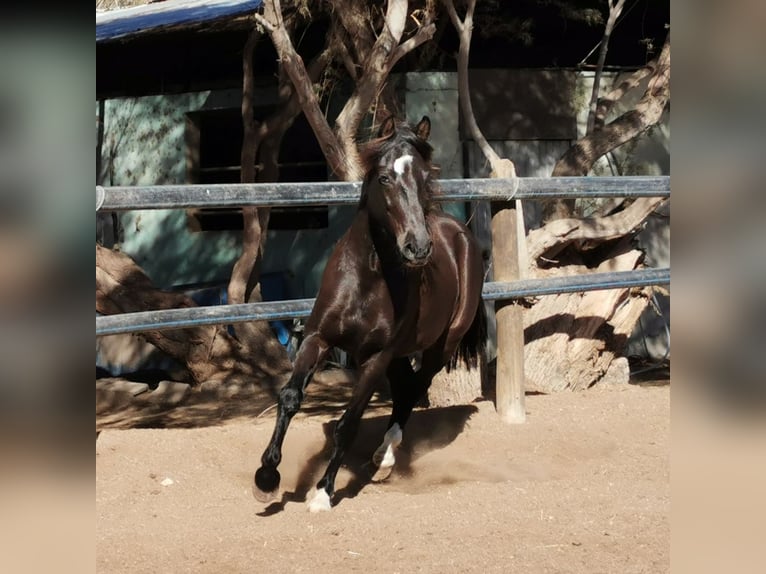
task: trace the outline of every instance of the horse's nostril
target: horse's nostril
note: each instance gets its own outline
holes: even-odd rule
[[[432,243],[430,239],[424,242],[419,243],[415,238],[411,238],[402,245],[402,256],[408,261],[412,263],[420,263],[426,260],[430,256],[432,248]]]

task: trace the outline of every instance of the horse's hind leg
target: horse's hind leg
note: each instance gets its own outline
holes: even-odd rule
[[[430,350],[423,353],[420,370],[415,372],[407,358],[399,358],[393,361],[387,373],[391,390],[392,400],[392,414],[383,441],[374,453],[372,462],[376,469],[371,480],[377,482],[382,481],[389,477],[395,463],[395,450],[402,441],[402,433],[414,407],[426,393],[434,376],[441,368],[441,352]]]
[[[400,357],[393,360],[388,368],[387,373],[394,411],[401,410],[401,405],[405,404],[412,400],[414,405],[418,399],[414,396],[420,394],[415,386],[418,381],[415,377],[415,373],[408,358]],[[390,474],[395,462],[395,449],[401,444],[403,427],[407,417],[391,416],[382,443],[373,454],[372,463],[375,470],[372,476],[374,482],[385,480]]]
[[[334,431],[334,447],[326,470],[308,501],[308,509],[312,512],[330,510],[336,476],[346,451],[351,444],[356,435],[361,418],[377,386],[378,381],[384,376],[386,367],[390,359],[383,353],[378,353],[363,363],[360,367],[360,374],[349,405],[337,424]]]
[[[328,344],[316,333],[312,333],[303,342],[296,357],[292,376],[279,393],[277,416],[275,428],[270,441],[261,458],[261,466],[255,473],[256,496],[259,500],[267,502],[275,497],[280,481],[280,475],[277,468],[281,461],[282,455],[281,449],[290,421],[299,409],[304,396],[304,392],[316,369],[321,363],[329,349]]]

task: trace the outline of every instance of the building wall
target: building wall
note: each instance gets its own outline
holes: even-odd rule
[[[194,180],[187,157],[190,152],[188,142],[188,113],[239,106],[239,91],[223,91],[109,100],[105,107],[105,134],[102,149],[103,181],[105,185],[155,185],[188,183]],[[133,257],[158,287],[165,288],[202,283],[225,283],[241,249],[241,233],[229,231],[194,231],[190,229],[186,210],[144,210],[127,212],[119,214],[120,229],[118,237],[121,250]],[[306,297],[315,295],[324,261],[353,214],[353,208],[330,208],[328,229],[321,230],[273,231],[269,233],[268,248],[263,269],[264,273],[284,274],[291,297]]]
[[[105,185],[149,185],[180,184],[188,182],[186,159],[187,113],[204,108],[211,92],[199,92],[176,95],[154,96],[110,100],[106,102],[104,122],[104,142],[102,146],[102,180]],[[238,250],[237,238],[227,233],[196,234],[188,232],[186,211],[182,210],[145,210],[125,212],[119,215],[120,229],[117,237],[121,249],[133,257],[158,287],[170,289],[173,285],[213,280],[226,275]]]

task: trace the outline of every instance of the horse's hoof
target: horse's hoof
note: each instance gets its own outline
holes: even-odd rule
[[[395,463],[395,449],[402,443],[402,430],[398,423],[394,423],[386,433],[382,444],[375,451],[372,458],[372,466],[374,470],[371,474],[371,480],[374,482],[381,482],[387,479],[391,473]]]
[[[264,491],[259,489],[257,485],[253,485],[253,494],[256,499],[263,504],[267,504],[273,502],[277,498],[278,494],[278,490],[268,491]]]
[[[309,512],[316,513],[331,510],[331,504],[330,497],[324,489],[315,489],[310,492],[308,497],[307,508]]]
[[[256,472],[254,478],[255,485],[253,490],[255,498],[261,502],[267,503],[273,501],[277,496],[281,477],[277,469],[272,467],[260,467]]]
[[[374,471],[371,476],[371,481],[375,483],[382,482],[389,478],[391,474],[393,469],[393,465],[389,466],[378,466]]]
[[[255,472],[254,481],[258,489],[264,492],[276,491],[278,489],[281,479],[280,473],[278,471],[275,467],[266,466],[262,466]]]

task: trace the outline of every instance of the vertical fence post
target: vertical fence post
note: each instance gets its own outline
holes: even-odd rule
[[[497,350],[496,371],[496,410],[505,423],[523,423],[526,419],[524,386],[524,331],[521,305],[513,301],[497,301],[496,307]],[[519,200],[493,204],[492,228],[492,262],[495,281],[507,282],[521,278],[522,271],[520,262],[526,258],[520,256],[520,247],[524,234],[522,219],[519,215]]]

